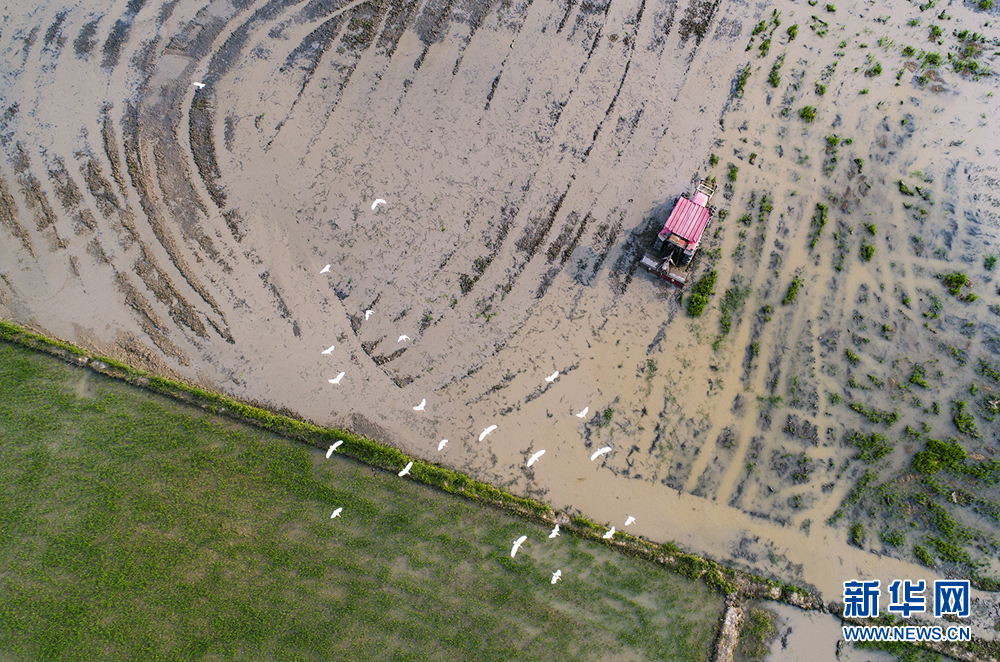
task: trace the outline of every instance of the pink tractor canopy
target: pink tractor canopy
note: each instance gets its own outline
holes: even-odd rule
[[[693,253],[699,246],[703,233],[709,222],[711,214],[706,205],[708,198],[704,194],[699,192],[694,197],[693,201],[683,197],[679,198],[668,219],[658,236],[662,240],[675,244],[687,252]]]
[[[658,235],[654,250],[662,259],[669,259],[672,264],[679,267],[688,265],[699,246],[704,232],[710,222],[713,210],[707,206],[716,189],[715,183],[703,179],[698,185],[692,198],[679,197],[667,221]]]

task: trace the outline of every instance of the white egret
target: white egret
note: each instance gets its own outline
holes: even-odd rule
[[[591,456],[591,461],[595,460],[595,459],[604,454],[611,451],[611,447],[603,447],[594,452]]]
[[[497,428],[497,425],[494,424],[484,429],[484,431],[480,434],[479,439],[480,442],[489,434]]]
[[[552,539],[560,535],[559,530],[560,532],[560,528],[559,524],[555,524],[555,526],[547,538]]]
[[[372,211],[375,211],[378,205],[381,204],[387,204],[385,200],[383,199],[377,199],[373,202],[371,207]]]
[[[523,535],[513,542],[513,546],[511,550],[511,557],[513,558],[519,549],[522,544],[526,541],[527,537],[526,535]]]
[[[200,82],[193,82],[193,85],[199,89],[203,89],[205,86],[205,84]]]
[[[328,379],[328,382],[335,385],[338,385],[346,373],[342,371],[336,377],[332,379]]]
[[[400,335],[398,339],[397,338],[397,343],[410,340],[409,336],[402,334],[404,335]]]
[[[635,522],[635,518],[632,516],[628,515],[625,522],[625,526],[628,526]]]
[[[583,409],[583,410],[576,414],[576,417],[583,419],[587,414],[589,410],[589,406]]]
[[[343,509],[343,507],[337,507],[331,516],[331,519],[339,517]]]
[[[339,446],[343,444],[343,440],[338,440],[330,446],[326,454],[326,458],[330,458],[332,454]]]
[[[335,348],[335,346],[331,346],[324,351],[320,352],[325,355],[331,355]]]
[[[409,472],[413,465],[413,461],[409,461],[406,465],[398,474],[399,478],[409,474]]]
[[[615,533],[616,531],[614,526],[610,526],[612,527],[601,537],[604,539],[611,539]]]
[[[546,451],[544,449],[535,453],[529,458],[527,462],[527,466],[529,467],[539,459]]]
[[[365,311],[365,320],[367,321],[373,313],[374,312],[370,309],[369,309]]]
[[[421,403],[413,408],[416,411],[425,411],[426,399],[422,399]]]
[[[448,439],[443,439],[439,442],[438,447],[438,451],[441,451],[447,445],[448,441]]]
[[[328,264],[319,272],[322,274],[326,273],[330,271],[332,265]]]
[[[551,584],[556,584],[561,578],[561,569],[557,569],[552,575],[551,580]]]
[[[549,383],[553,382],[559,375],[559,374],[558,370],[551,375],[545,378],[545,381]]]

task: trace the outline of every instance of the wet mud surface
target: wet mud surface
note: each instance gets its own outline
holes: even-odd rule
[[[124,360],[323,423],[345,426],[523,494],[612,523],[636,516],[630,531],[776,577],[812,585],[838,600],[844,579],[947,576],[997,577],[999,491],[991,478],[996,455],[1000,352],[997,267],[987,268],[1000,236],[996,77],[976,74],[996,66],[997,13],[961,3],[925,10],[905,2],[824,7],[800,3],[497,0],[493,2],[252,1],[103,4],[83,0],[14,11],[4,26],[0,131],[0,315]],[[716,292],[702,317],[690,318],[680,292],[650,277],[636,265],[677,199],[702,175],[718,178],[717,209],[694,275],[717,269]],[[968,458],[933,475],[909,469],[929,440],[954,438]],[[952,295],[938,274],[968,276]],[[932,569],[918,563],[917,546],[933,554]],[[529,469],[525,460],[541,448],[548,452]],[[983,607],[984,629],[998,616]]]

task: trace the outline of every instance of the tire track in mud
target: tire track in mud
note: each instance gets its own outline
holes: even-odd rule
[[[583,154],[583,161],[589,156],[596,142],[602,128],[605,120],[610,116],[627,77],[632,61],[630,58],[625,65],[624,71],[615,92],[605,113],[604,118],[600,120],[594,131],[591,142]]]
[[[334,73],[325,77],[324,89],[332,83],[336,92],[332,104],[328,94],[324,95],[324,116],[321,126],[325,126],[327,119],[335,110],[364,52],[370,48],[377,35],[376,26],[382,23],[385,16],[385,6],[381,3],[374,3],[367,0],[359,0],[338,8],[335,14],[306,36],[299,45],[289,53],[283,66],[278,69],[278,73],[285,73],[293,70],[301,72],[302,80],[298,91],[288,108],[284,118],[277,124],[273,135],[266,144],[265,149],[270,149],[286,123],[293,114],[335,39],[339,37],[339,45],[335,53],[340,57],[338,63],[331,62],[327,68]]]
[[[158,242],[163,248],[189,287],[196,292],[222,321],[222,328],[208,316],[205,317],[223,340],[230,335],[226,327],[225,317],[215,299],[201,283],[183,257],[179,248],[167,231],[156,207],[141,154],[141,140],[138,115],[139,111],[134,104],[128,104],[125,113],[122,145],[125,153],[126,165],[134,190],[137,194],[146,219]],[[193,330],[198,336],[204,337],[206,332],[200,323]]]
[[[17,240],[19,240],[24,248],[32,258],[37,258],[36,254],[28,233],[18,220],[18,216],[17,205],[8,188],[2,176],[0,176],[0,224],[6,227]]]
[[[131,29],[137,15],[145,4],[145,0],[128,0],[125,13],[117,19],[103,45],[102,50],[103,55],[101,63],[101,67],[108,70],[114,69],[119,63],[123,47],[128,40]]]
[[[206,329],[198,317],[197,312],[179,293],[168,277],[158,265],[149,248],[139,235],[132,212],[116,198],[110,184],[103,176],[99,164],[91,157],[82,169],[87,187],[101,215],[107,220],[112,221],[112,230],[119,238],[119,246],[127,252],[135,248],[139,253],[131,267],[159,302],[167,307],[169,315],[178,327],[186,327],[200,337],[206,337]],[[141,305],[128,305],[141,313],[146,322],[156,328],[158,334],[152,337],[158,346],[168,341],[160,340],[166,337],[167,329],[160,324],[158,316],[148,313],[149,305],[144,298]],[[97,260],[111,263],[96,237],[87,249]],[[123,292],[131,295],[133,301],[138,301],[139,294],[133,288],[126,291],[121,283],[126,276],[116,269],[116,276]],[[181,360],[187,360],[184,354],[172,344],[167,343],[172,347],[170,355]]]

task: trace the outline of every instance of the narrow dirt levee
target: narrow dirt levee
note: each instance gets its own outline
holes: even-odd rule
[[[978,76],[993,65],[997,35],[978,5],[950,5],[944,19],[904,2],[822,8],[794,3],[503,0],[409,2],[292,0],[107,4],[83,0],[12,12],[1,33],[3,90],[0,101],[0,314],[132,363],[329,424],[345,426],[516,491],[613,523],[635,515],[634,532],[820,589],[829,600],[839,598],[841,582],[861,576],[930,578],[965,565],[917,567],[911,548],[936,531],[939,507],[972,532],[963,542],[971,560],[996,558],[996,492],[915,497],[910,461],[930,436],[957,436],[971,457],[993,458],[999,432],[989,404],[1000,384],[978,365],[1000,365],[995,272],[986,266],[998,240],[995,78]],[[704,316],[688,318],[680,292],[655,281],[636,265],[676,199],[705,175],[719,179],[718,209],[694,273],[718,270],[717,290]],[[900,491],[899,510],[852,509],[851,488],[869,470]],[[887,434],[892,452],[857,459],[860,435]],[[936,276],[949,271],[968,272],[965,294],[951,296]],[[919,523],[896,546],[891,519],[903,511]],[[906,385],[917,363],[934,376],[926,393]],[[848,523],[867,525],[867,542],[848,545]],[[954,429],[963,411],[975,417],[977,437]],[[951,30],[929,42],[928,27],[935,21]],[[529,469],[528,456],[548,451]]]

